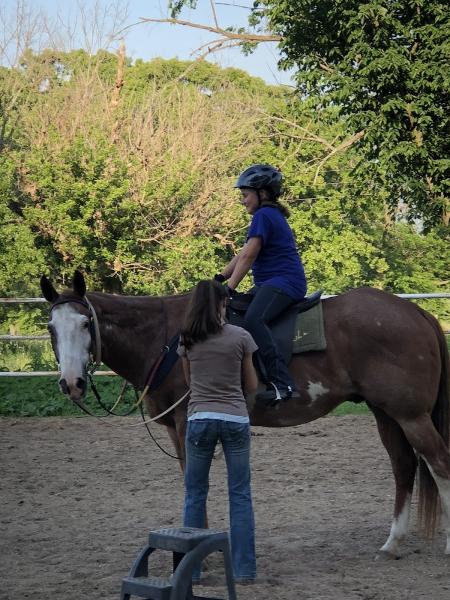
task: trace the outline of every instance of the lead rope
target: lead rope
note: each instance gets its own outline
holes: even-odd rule
[[[151,369],[147,378],[147,382],[142,392],[138,398],[137,392],[136,394],[137,400],[127,412],[122,414],[118,414],[112,411],[117,405],[123,394],[123,389],[121,394],[112,409],[108,409],[101,400],[100,395],[97,390],[92,376],[93,372],[96,367],[95,364],[91,365],[87,372],[91,385],[92,390],[99,404],[107,414],[114,416],[128,416],[135,410],[142,405],[143,400],[149,389],[159,367],[165,356],[169,350],[169,346],[167,345],[162,348],[160,355],[151,368]]]
[[[170,412],[190,395],[190,389],[186,393],[173,404],[164,411],[154,417],[150,418],[138,423],[132,424],[125,424],[113,423],[109,421],[107,415],[96,415],[85,406],[81,401],[77,400],[72,400],[84,413],[90,416],[103,421],[107,425],[116,427],[129,428],[133,428],[150,423],[154,422],[158,420]]]
[[[162,447],[153,435],[146,421],[145,422],[145,417],[142,404],[139,405],[139,406],[143,424],[144,424],[149,435],[158,448],[166,455],[174,459],[181,461],[182,459],[181,457],[172,455]],[[138,424],[141,425],[141,423]]]

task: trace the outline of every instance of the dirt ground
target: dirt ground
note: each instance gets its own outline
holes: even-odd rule
[[[183,489],[177,462],[161,453],[142,427],[128,428],[135,418],[115,420],[122,427],[108,426],[92,418],[1,419],[0,599],[67,600],[95,599],[118,600],[122,576],[126,575],[137,553],[145,544],[149,529],[180,525]],[[450,599],[450,557],[444,557],[444,537],[441,531],[431,544],[413,532],[405,545],[405,556],[399,560],[375,560],[377,550],[387,538],[393,506],[393,483],[389,462],[370,416],[328,417],[307,425],[283,430],[254,428],[252,440],[253,487],[257,534],[258,582],[252,586],[237,586],[238,600],[359,600],[412,600],[423,598],[438,600]],[[211,528],[227,528],[227,503],[224,460],[215,460],[212,469],[209,508]],[[196,588],[196,594],[226,598],[220,555],[213,555],[207,566],[204,583]],[[159,553],[150,558],[150,571],[157,575],[167,574],[170,562],[167,553]],[[152,429],[159,441],[169,449],[166,431],[156,424]]]

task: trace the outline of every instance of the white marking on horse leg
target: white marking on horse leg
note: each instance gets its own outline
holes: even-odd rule
[[[398,516],[394,518],[391,527],[390,534],[387,541],[382,547],[380,551],[396,556],[400,556],[400,543],[405,537],[408,531],[408,527],[411,507],[411,494],[407,494],[405,498],[405,502],[401,511]]]
[[[322,383],[319,381],[320,382],[315,382],[309,381],[308,383],[307,392],[313,402],[318,398],[323,395],[327,394],[330,390],[328,388],[324,387]]]
[[[445,554],[450,555],[450,479],[443,478],[435,473],[429,463],[424,459],[435,481],[439,491],[440,496],[443,515],[445,519],[444,527],[446,532],[446,545]]]

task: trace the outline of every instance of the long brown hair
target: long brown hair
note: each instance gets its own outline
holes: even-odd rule
[[[260,206],[262,207],[267,206],[271,207],[276,208],[287,218],[290,216],[290,212],[288,208],[279,202],[279,197],[280,199],[281,194],[275,194],[270,190],[266,188],[263,188],[266,198],[262,198],[258,195],[260,198]]]
[[[224,286],[218,282],[213,280],[201,280],[193,289],[187,309],[181,331],[180,343],[189,349],[196,343],[206,340],[209,336],[218,333],[223,328],[220,312],[221,305],[228,296],[227,292]]]
[[[260,206],[263,207],[272,207],[278,209],[287,219],[290,215],[290,212],[288,208],[282,204],[279,203],[278,199],[270,201],[264,200],[262,201]]]

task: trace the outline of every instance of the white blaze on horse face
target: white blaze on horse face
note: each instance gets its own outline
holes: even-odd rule
[[[308,383],[307,392],[313,402],[318,398],[323,395],[328,393],[330,391],[328,388],[324,387],[322,383],[320,382],[315,382],[309,381]]]
[[[404,539],[408,531],[411,505],[411,494],[407,494],[405,498],[405,502],[400,512],[393,521],[391,527],[389,538],[380,550],[380,551],[396,557],[400,557],[400,544]]]
[[[61,379],[65,379],[70,390],[77,389],[77,378],[85,379],[85,372],[89,357],[89,350],[91,342],[91,338],[89,328],[89,321],[87,317],[81,314],[68,304],[64,304],[55,308],[52,314],[52,318],[49,324],[53,327],[55,334],[61,375]]]

